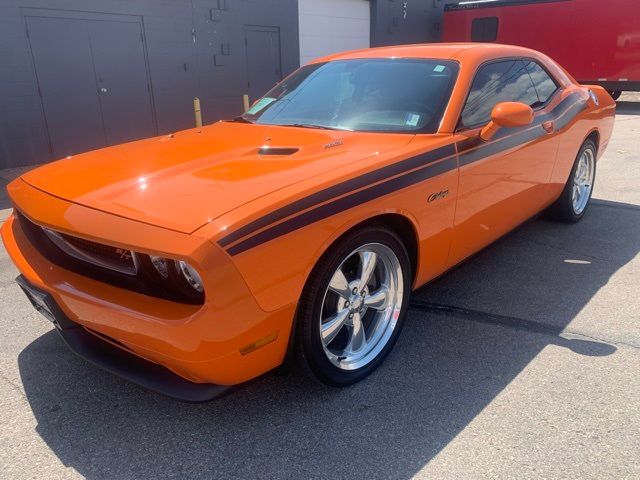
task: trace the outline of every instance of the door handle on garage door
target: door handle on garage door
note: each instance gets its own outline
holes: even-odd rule
[[[554,122],[550,120],[551,121],[546,121],[542,123],[542,126],[545,131],[549,134],[553,133],[554,131]]]

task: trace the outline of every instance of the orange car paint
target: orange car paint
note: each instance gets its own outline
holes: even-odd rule
[[[432,135],[358,133],[220,122],[210,126],[95,151],[41,167],[12,182],[7,189],[13,203],[30,221],[71,235],[140,252],[189,261],[202,274],[206,297],[204,306],[185,305],[132,292],[66,270],[49,262],[30,244],[14,215],[2,226],[2,238],[14,263],[31,283],[51,294],[69,318],[95,332],[111,337],[140,356],[163,365],[189,380],[227,385],[241,383],[278,366],[285,357],[298,299],[313,267],[329,246],[349,229],[376,216],[391,215],[410,224],[417,244],[415,288],[428,282],[552,203],[560,194],[581,144],[589,134],[596,131],[601,156],[612,132],[615,103],[600,87],[590,87],[597,97],[598,104],[558,66],[540,53],[518,47],[471,44],[445,44],[394,47],[350,52],[318,60],[376,57],[442,58],[460,62],[460,73],[438,132]],[[547,134],[514,145],[511,129],[500,129],[490,142],[478,141],[479,129],[455,130],[476,69],[486,61],[505,57],[530,57],[545,65],[563,88],[548,105],[534,113],[534,122],[550,114],[558,126]],[[293,156],[259,157],[257,150],[263,146],[300,148]],[[563,108],[564,119],[552,112]]]
[[[496,105],[491,112],[491,120],[487,125],[483,127],[480,133],[481,140],[486,141],[490,141],[501,128],[512,128],[530,125],[534,119],[534,114],[533,110],[530,106],[516,102],[503,102]]]

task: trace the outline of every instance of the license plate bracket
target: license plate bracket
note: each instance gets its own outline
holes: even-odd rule
[[[16,281],[23,291],[35,309],[39,312],[46,318],[53,323],[56,328],[61,329],[63,328],[60,323],[56,315],[58,309],[56,304],[51,295],[31,285],[21,276],[16,279]]]

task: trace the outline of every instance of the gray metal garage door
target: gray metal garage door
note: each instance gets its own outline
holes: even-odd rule
[[[347,50],[369,48],[370,44],[371,5],[369,1],[363,0],[299,0],[300,63],[303,65],[318,57]],[[399,6],[404,3],[398,2]]]
[[[282,78],[281,67],[280,36],[279,28],[266,26],[245,26],[245,38],[247,61],[247,73],[249,94],[251,101],[255,101],[269,91]]]
[[[26,17],[28,34],[53,156],[58,158],[88,150],[153,135],[155,130],[141,24],[137,16],[106,16],[65,13],[64,17],[59,14]]]

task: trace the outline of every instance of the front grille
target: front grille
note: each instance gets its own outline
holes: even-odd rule
[[[33,247],[41,254],[51,262],[74,273],[118,287],[144,294],[185,304],[200,305],[204,303],[204,295],[199,297],[187,296],[170,285],[166,285],[152,277],[155,272],[146,256],[127,250],[86,240],[52,230],[34,223],[18,210],[14,210],[15,215],[25,235]]]
[[[135,254],[128,250],[98,243],[65,234],[51,230],[45,227],[41,227],[44,232],[51,241],[61,250],[65,253],[81,261],[129,275],[136,275],[137,271],[137,266]]]

